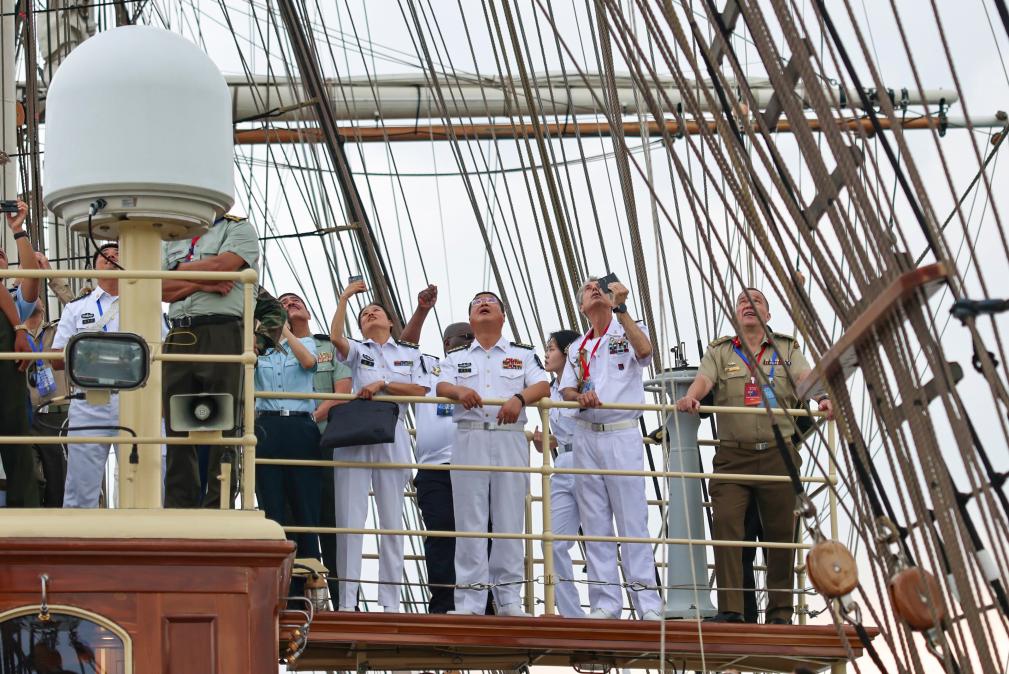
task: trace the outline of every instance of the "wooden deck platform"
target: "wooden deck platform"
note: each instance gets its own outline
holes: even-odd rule
[[[785,626],[699,623],[695,621],[648,622],[627,620],[568,619],[557,617],[517,618],[512,617],[328,612],[317,614],[311,626],[307,649],[288,671],[335,670],[514,670],[524,666],[562,666],[597,672],[610,668],[659,668],[662,650],[668,666],[690,671],[719,670],[732,667],[748,670],[791,672],[799,664],[819,671],[846,659],[846,648],[834,625]],[[857,636],[849,627],[845,633],[856,657],[862,653]],[[868,629],[873,638],[879,630]]]

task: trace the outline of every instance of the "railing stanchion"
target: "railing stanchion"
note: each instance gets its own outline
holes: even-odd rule
[[[532,581],[535,574],[535,561],[534,540],[530,538],[524,541],[525,553],[525,572],[524,577],[526,581],[524,588],[524,607],[526,612],[532,614],[535,609],[535,587]],[[533,534],[533,499],[531,494],[527,493],[525,499],[525,532],[530,535]]]
[[[550,482],[551,472],[550,431],[549,416],[550,408],[541,402],[539,409],[541,419],[542,435],[542,502],[543,538],[544,580],[544,615],[551,615],[555,614],[555,573],[553,551],[554,542],[553,537],[551,510],[551,486]]]
[[[240,448],[242,470],[241,475],[241,508],[247,510],[253,510],[256,480],[256,444],[248,444]],[[243,366],[243,377],[242,408],[243,416],[242,431],[243,435],[254,435],[255,429],[255,364],[247,361]],[[256,283],[244,282],[243,287],[243,351],[245,355],[255,355],[254,328],[254,320]],[[222,501],[227,487],[229,504],[231,494],[230,483],[222,486]]]

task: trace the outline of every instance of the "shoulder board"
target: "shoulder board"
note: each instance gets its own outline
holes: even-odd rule
[[[231,214],[225,214],[221,218],[234,222],[240,222],[246,220],[247,218],[243,216],[239,216]]]
[[[415,343],[397,339],[395,340],[398,345],[408,347],[408,348],[419,349],[419,345]]]
[[[72,304],[86,298],[90,295],[90,289],[88,289],[87,292],[83,292],[78,296],[71,300],[68,304]]]
[[[510,345],[516,347],[530,350],[534,350],[534,346],[526,344],[512,341],[514,342],[510,342]]]
[[[468,348],[468,345],[461,345],[456,347],[455,347],[446,351],[446,355],[449,354],[459,351],[464,350]]]
[[[723,336],[711,341],[708,346],[708,348],[713,348],[720,345],[730,341],[734,338],[731,336]]]
[[[792,335],[783,333],[773,332],[772,334],[774,339],[777,340],[796,342],[796,339]]]
[[[317,340],[322,341],[329,342],[330,340],[330,335],[326,334],[313,334],[312,337]]]
[[[423,353],[422,354],[422,358],[424,359],[428,359],[431,361],[436,363],[440,361],[440,357],[431,354]]]

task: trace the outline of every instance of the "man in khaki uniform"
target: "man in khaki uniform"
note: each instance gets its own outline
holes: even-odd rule
[[[698,373],[685,396],[676,403],[680,412],[697,413],[702,398],[713,391],[715,406],[744,407],[763,407],[765,400],[773,407],[794,408],[802,406],[793,387],[805,379],[811,368],[792,336],[764,331],[770,317],[765,296],[758,289],[746,288],[737,298],[735,314],[740,337],[722,337],[711,342],[702,359]],[[732,482],[714,479],[710,489],[713,512],[713,538],[720,540],[744,540],[744,517],[752,495],[756,502],[766,542],[793,542],[795,495],[788,482]],[[766,414],[716,414],[719,442],[713,462],[714,472],[787,476],[787,468],[777,447],[771,421]],[[711,620],[719,622],[743,622],[742,569],[740,548],[718,547],[714,549],[719,613]],[[764,621],[770,624],[789,624],[793,611],[793,550],[773,549],[768,552],[766,582],[769,596]],[[782,435],[788,443],[791,457],[797,467],[801,464],[794,418],[778,414],[776,418]],[[816,396],[821,410],[832,413],[830,400],[823,394]]]

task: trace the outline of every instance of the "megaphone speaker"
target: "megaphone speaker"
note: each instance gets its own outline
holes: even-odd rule
[[[196,394],[179,394],[171,396],[169,401],[170,427],[173,432],[198,432],[229,431],[235,427],[234,400],[232,394],[222,393],[200,393]]]

